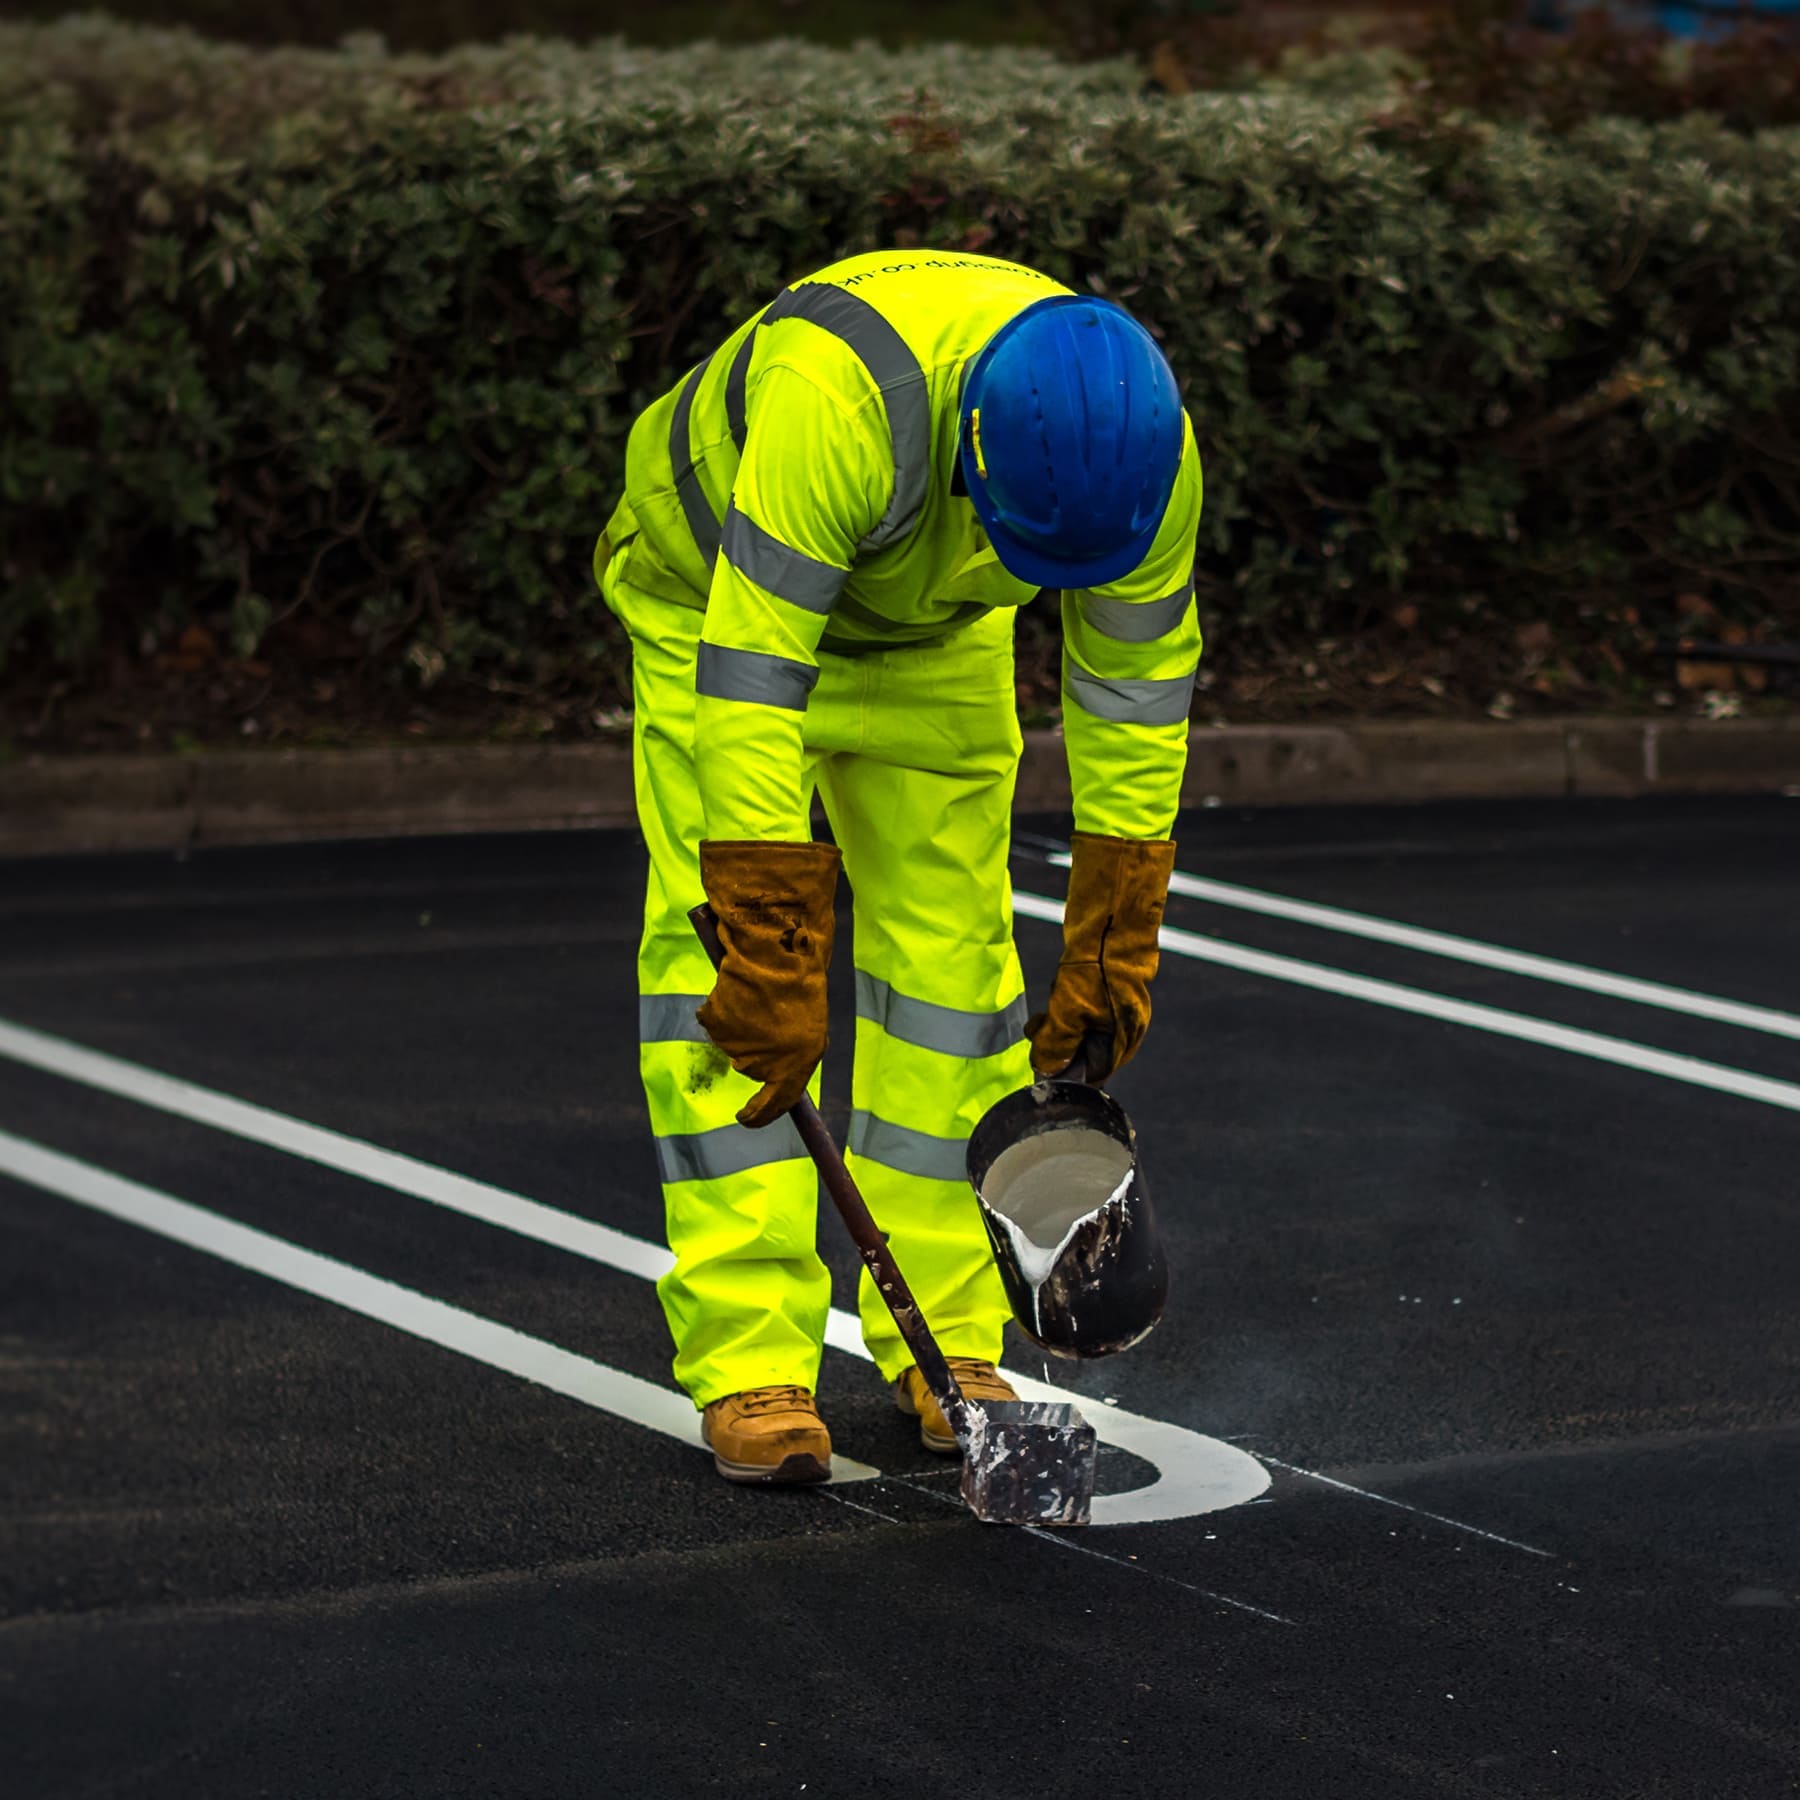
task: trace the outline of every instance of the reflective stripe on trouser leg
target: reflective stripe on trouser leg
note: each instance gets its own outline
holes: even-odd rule
[[[964,1166],[968,1134],[990,1104],[1031,1081],[1020,969],[1013,941],[1007,861],[1012,793],[1019,751],[1009,615],[997,613],[934,647],[859,657],[869,676],[854,737],[834,730],[829,707],[808,728],[849,746],[820,763],[819,778],[853,889],[858,999],[850,1163],[945,1353],[998,1359],[1008,1308]],[[858,1293],[864,1337],[884,1377],[892,1381],[913,1360],[866,1275]]]
[[[639,821],[651,855],[639,957],[640,1065],[663,1184],[667,1236],[676,1264],[656,1285],[676,1347],[674,1376],[699,1406],[749,1387],[792,1384],[815,1390],[830,1293],[829,1277],[816,1251],[817,1177],[792,1127],[784,1122],[753,1133],[734,1118],[758,1085],[735,1073],[692,1018],[714,975],[685,915],[704,897],[697,862],[702,820],[692,761],[695,656],[702,614],[641,595],[608,569],[607,599],[633,638],[634,770]]]

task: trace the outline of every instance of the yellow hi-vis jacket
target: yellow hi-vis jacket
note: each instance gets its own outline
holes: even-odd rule
[[[923,250],[878,252],[837,263],[789,287],[636,421],[628,444],[626,497],[602,541],[628,559],[615,579],[706,613],[696,670],[696,768],[709,839],[804,840],[811,832],[801,795],[802,713],[818,676],[818,651],[846,654],[933,642],[994,608],[1023,606],[1039,591],[1002,568],[968,499],[955,492],[962,371],[998,328],[1035,301],[1069,289],[1020,265],[978,256]],[[1203,481],[1190,421],[1184,420],[1183,454],[1173,495],[1151,550],[1135,571],[1100,589],[1064,592],[1063,718],[1077,829],[1136,838],[1167,837],[1177,806],[1201,639],[1193,599],[1193,560]]]

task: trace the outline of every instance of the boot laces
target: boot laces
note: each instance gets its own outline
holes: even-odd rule
[[[804,1388],[795,1385],[765,1388],[739,1397],[739,1410],[746,1416],[759,1416],[774,1412],[809,1409],[811,1397]]]
[[[993,1364],[979,1358],[951,1357],[946,1359],[958,1384],[970,1398],[1000,1399],[1012,1397],[1010,1388]]]

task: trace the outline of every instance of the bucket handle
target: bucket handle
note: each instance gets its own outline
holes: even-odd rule
[[[1090,1072],[1096,1068],[1106,1069],[1110,1075],[1114,1034],[1095,1030],[1085,1035],[1074,1059],[1058,1079],[1072,1080],[1088,1086],[1101,1087],[1107,1076],[1095,1077]]]

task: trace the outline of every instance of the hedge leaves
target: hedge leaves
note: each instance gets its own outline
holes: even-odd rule
[[[1244,645],[1356,631],[1400,596],[1447,619],[1477,604],[1522,618],[1658,616],[1694,589],[1745,621],[1800,618],[1800,132],[1733,135],[1700,118],[1655,127],[1598,119],[1565,137],[1287,86],[1257,94],[1140,97],[1127,64],[1072,68],[1028,52],[836,53],[794,45],[662,52],[524,42],[436,57],[249,51],[86,21],[0,33],[0,655],[21,670],[79,670],[109,643],[140,649],[202,619],[242,656],[308,621],[416,684],[469,674],[546,689],[610,665],[610,628],[587,577],[587,551],[616,494],[633,414],[782,283],[837,257],[888,243],[940,245],[1015,257],[1127,304],[1161,334],[1196,418],[1209,477],[1201,566],[1214,629]]]

